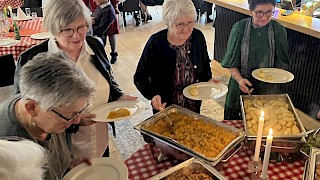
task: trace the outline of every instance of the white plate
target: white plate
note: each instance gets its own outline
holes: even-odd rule
[[[109,103],[108,103],[98,107],[92,111],[91,112],[91,113],[96,114],[96,118],[93,119],[94,121],[99,122],[108,122],[117,121],[130,118],[134,115],[135,115],[141,112],[144,106],[144,103],[137,100],[135,101],[128,101],[121,100]],[[111,119],[108,119],[107,116],[109,115],[110,111],[114,111],[120,108],[124,108],[129,110],[130,111],[130,115],[128,116]]]
[[[32,17],[28,17],[21,19],[16,18],[13,20],[18,21],[24,21],[32,19]]]
[[[114,158],[108,157],[102,157],[104,158],[99,158],[93,159],[93,164],[90,166],[85,163],[83,163],[77,166],[71,170],[64,176],[62,180],[100,180],[104,179],[121,180],[127,180],[128,178],[128,170],[124,162],[118,160]]]
[[[184,96],[190,99],[196,100],[215,99],[221,97],[227,93],[228,91],[228,87],[225,85],[221,83],[205,82],[199,82],[201,83],[197,83],[187,86],[188,87],[184,88],[183,93]],[[198,92],[198,96],[192,96],[189,92],[191,87],[195,85],[197,88]]]
[[[14,45],[20,42],[20,40],[16,40],[8,38],[9,39],[0,39],[0,47],[9,47]]]
[[[258,68],[260,69],[256,69],[252,72],[252,76],[256,79],[264,82],[273,83],[286,83],[291,81],[294,79],[294,75],[292,73],[282,69],[274,68]],[[270,80],[266,78],[262,78],[258,76],[258,73],[261,69],[265,77],[271,76],[273,78]]]
[[[43,39],[47,39],[53,36],[52,35],[52,34],[48,32],[42,32],[40,33],[34,34],[30,36],[30,38],[39,40]]]

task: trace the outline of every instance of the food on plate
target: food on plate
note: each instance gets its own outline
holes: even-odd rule
[[[320,162],[317,162],[315,172],[315,178],[316,180],[320,180]]]
[[[124,108],[120,108],[114,111],[110,111],[109,116],[108,114],[107,119],[113,119],[121,117],[125,117],[130,115],[130,111],[128,109]]]
[[[273,76],[271,75],[267,75],[266,78],[266,80],[270,80],[270,81],[274,80]]]
[[[189,91],[190,95],[194,96],[198,96],[199,92],[198,94],[197,86],[193,85],[192,85]]]
[[[263,79],[265,78],[265,75],[263,70],[259,69],[257,74],[258,76],[259,77]]]
[[[236,138],[236,135],[229,132],[225,129],[217,125],[205,121],[200,119],[196,119],[176,112],[173,112],[168,115],[172,121],[173,125],[172,130],[164,118],[159,120],[155,123],[145,128],[150,131],[156,133],[174,140],[198,153],[204,155],[205,157],[212,158],[216,156],[229,144]]]
[[[280,98],[276,100],[256,100],[257,102],[264,111],[265,115],[264,117],[265,121],[264,124],[263,135],[268,135],[269,129],[272,128],[275,135],[284,135],[299,134],[300,130],[294,115],[289,109],[289,104]],[[248,129],[248,133],[251,135],[255,135],[257,134],[259,119],[262,110],[251,106],[253,105],[251,100],[244,100],[244,108],[246,120],[246,124]]]
[[[212,176],[209,175],[209,173],[207,173],[200,169],[197,170],[197,169],[186,167],[185,167],[181,169],[162,179],[165,180],[200,180],[213,180]]]
[[[312,147],[315,147],[320,148],[320,134],[317,134],[315,138],[313,138],[313,133],[310,133],[307,138],[307,140],[305,144],[303,144],[303,146],[301,148],[302,151],[309,155],[310,151],[311,146]]]

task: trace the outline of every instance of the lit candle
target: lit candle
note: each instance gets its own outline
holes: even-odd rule
[[[11,6],[8,6],[8,9],[10,13],[10,17],[12,18],[12,10]]]
[[[273,132],[271,127],[269,130],[269,135],[267,137],[266,145],[265,150],[263,163],[262,170],[261,179],[267,179],[267,175],[268,167],[270,156],[271,149],[273,137],[273,135],[272,137]]]
[[[264,121],[264,112],[262,109],[261,113],[261,117],[260,115],[259,120],[258,129],[257,136],[255,150],[254,157],[254,161],[259,161],[259,157],[261,144],[262,135],[263,131]]]

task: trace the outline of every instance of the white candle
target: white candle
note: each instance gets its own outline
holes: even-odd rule
[[[257,136],[255,150],[254,157],[254,161],[258,161],[259,159],[260,150],[261,144],[262,135],[263,131],[264,121],[264,112],[262,109],[261,113],[261,117],[260,115],[259,120],[258,129]]]
[[[266,145],[265,150],[263,163],[262,170],[261,179],[267,179],[267,175],[268,167],[270,156],[271,149],[273,137],[273,135],[272,137],[273,132],[271,127],[269,130],[269,135],[267,137]]]
[[[10,13],[10,17],[12,18],[12,10],[11,6],[8,6],[8,9]]]

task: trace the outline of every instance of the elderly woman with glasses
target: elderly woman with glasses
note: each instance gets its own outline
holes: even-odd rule
[[[108,156],[108,131],[106,123],[94,123],[91,118],[95,118],[95,114],[89,114],[93,109],[109,102],[119,100],[135,100],[138,98],[122,94],[121,90],[111,74],[111,66],[108,60],[104,47],[99,40],[94,37],[86,35],[91,24],[91,18],[89,9],[85,5],[82,0],[49,0],[44,9],[43,26],[54,36],[38,45],[33,47],[21,54],[17,66],[17,71],[33,57],[40,52],[50,52],[54,53],[63,51],[94,83],[96,88],[95,96],[93,97],[92,102],[86,110],[81,115],[81,120],[80,125],[88,125],[77,127],[80,129],[74,134],[72,134],[71,142],[71,149],[75,157],[82,156],[87,156],[93,158],[104,156]],[[19,76],[16,72],[15,81],[16,88],[19,92]],[[78,128],[73,128],[73,133]]]
[[[134,83],[143,96],[150,99],[154,112],[161,110],[167,105],[176,104],[196,112],[200,112],[201,101],[197,101],[186,98],[183,94],[183,89],[189,85],[198,82],[204,82],[208,81],[212,78],[210,64],[205,38],[201,31],[194,27],[197,16],[196,10],[191,0],[165,0],[162,9],[163,20],[167,28],[152,35],[147,42],[139,61],[134,77]]]
[[[279,89],[275,85],[271,85],[263,82],[260,82],[252,77],[251,72],[256,69],[261,68],[269,68],[273,67],[278,68],[285,68],[291,63],[288,54],[288,43],[285,29],[277,22],[271,19],[275,9],[276,1],[274,0],[249,0],[249,7],[252,17],[244,19],[234,24],[230,34],[226,53],[221,63],[223,67],[228,68],[232,76],[229,83],[229,90],[227,94],[225,108],[225,119],[242,119],[240,115],[240,94],[246,94],[248,91],[257,94],[278,93]]]
[[[90,164],[90,160],[85,157],[78,157],[73,160],[68,148],[65,135],[65,129],[72,124],[79,123],[81,113],[89,104],[90,100],[94,94],[95,90],[93,82],[72,62],[64,56],[47,53],[41,53],[36,56],[20,69],[20,89],[21,93],[9,98],[0,105],[0,137],[9,137],[16,136],[32,140],[44,147],[48,150],[48,162],[45,167],[47,171],[45,179],[51,180],[54,179],[61,179],[68,168],[70,169],[84,161]]]

